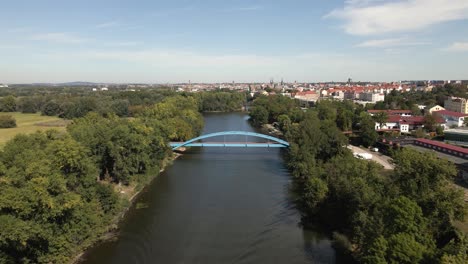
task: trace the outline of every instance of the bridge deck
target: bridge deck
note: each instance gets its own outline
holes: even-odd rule
[[[189,147],[238,147],[269,148],[282,148],[287,147],[283,145],[276,143],[269,143],[247,142],[200,142],[198,143],[192,143],[184,145],[184,146]],[[177,147],[181,146],[185,142],[170,142],[170,146],[173,147]]]
[[[225,131],[223,132],[217,132],[203,135],[189,140],[185,142],[171,142],[170,145],[174,151],[175,150],[182,146],[194,147],[248,147],[267,148],[272,147],[276,148],[289,147],[289,143],[281,139],[266,135],[253,132],[243,131]],[[220,136],[238,136],[253,137],[262,138],[268,141],[263,143],[255,142],[247,142],[247,140],[244,142],[225,142],[227,141],[219,142],[198,142],[202,140],[209,138],[217,137]]]

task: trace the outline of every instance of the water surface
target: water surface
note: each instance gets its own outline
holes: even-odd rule
[[[83,263],[221,263],[333,263],[337,262],[334,250],[328,238],[315,232],[303,230],[300,224],[300,216],[290,197],[290,176],[283,162],[280,149],[224,148],[192,148],[178,159],[143,192],[120,225],[121,229],[117,240],[104,243],[92,248],[86,255]],[[247,122],[247,115],[239,113],[205,114],[205,133],[231,130],[255,131]],[[226,137],[226,140],[243,141],[244,137]],[[223,137],[212,139],[212,141],[224,141]],[[262,139],[248,138],[249,141],[262,141]]]

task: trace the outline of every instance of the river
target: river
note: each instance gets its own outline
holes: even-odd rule
[[[304,230],[300,225],[300,216],[292,201],[290,191],[291,178],[284,164],[280,149],[226,148],[192,148],[170,166],[143,191],[120,224],[120,231],[116,239],[95,246],[86,253],[82,263],[161,263],[165,264],[178,263],[333,263],[339,262],[329,238],[316,232]],[[242,113],[225,113],[221,114],[205,114],[205,133],[230,130],[256,131],[247,122],[247,116]],[[233,141],[243,141],[243,138],[229,137]],[[248,141],[258,141],[252,137]]]

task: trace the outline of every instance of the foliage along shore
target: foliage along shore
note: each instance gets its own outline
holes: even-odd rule
[[[200,113],[200,101],[191,96],[170,96],[155,104],[141,108],[138,114],[131,118],[121,118],[111,112],[105,115],[90,112],[74,120],[67,128],[67,135],[55,131],[39,132],[29,135],[20,134],[8,142],[0,153],[0,263],[66,263],[72,261],[75,256],[100,239],[101,235],[115,227],[115,220],[125,208],[129,207],[131,194],[141,190],[160,170],[173,154],[168,144],[169,141],[183,141],[198,135],[203,127],[203,119]]]
[[[364,108],[349,101],[322,101],[313,109],[301,111],[296,101],[280,96],[260,97],[256,98],[250,111],[252,122],[259,126],[269,123],[277,122],[286,139],[291,145],[286,157],[287,165],[292,172],[297,204],[302,214],[302,225],[307,226],[317,224],[333,232],[333,236],[336,246],[349,253],[360,263],[450,263],[457,264],[468,263],[468,237],[454,226],[454,221],[464,221],[467,207],[462,192],[452,185],[457,172],[454,165],[447,161],[439,159],[433,154],[422,154],[413,150],[398,150],[393,153],[395,168],[393,172],[384,174],[378,164],[354,158],[351,152],[345,147],[348,141],[342,132],[351,130],[360,131],[361,142],[365,145],[371,145],[377,137],[371,117],[364,112]]]
[[[140,182],[134,186],[134,188],[129,193],[125,195],[125,204],[115,216],[108,226],[108,230],[104,232],[94,241],[90,241],[89,245],[81,249],[81,252],[76,253],[76,255],[72,257],[70,263],[80,263],[85,256],[87,250],[101,243],[112,240],[118,236],[119,224],[125,217],[128,212],[140,195],[160,174],[178,158],[183,154],[177,153],[173,153],[172,157],[168,157],[164,160],[160,170],[159,171],[149,172],[145,175],[138,175],[144,178],[146,182]]]

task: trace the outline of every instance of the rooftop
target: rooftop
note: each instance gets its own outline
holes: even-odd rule
[[[434,111],[434,113],[435,113],[448,116],[457,117],[467,117],[468,115],[468,114],[446,110],[443,110],[439,111]]]
[[[385,112],[390,115],[400,114],[402,113],[406,114],[410,114],[413,112],[410,110],[367,110],[368,113],[376,113]]]
[[[418,142],[429,144],[434,146],[443,148],[454,151],[462,153],[466,155],[467,153],[468,155],[468,149],[444,143],[437,141],[426,139],[416,139],[416,141],[420,141]]]

